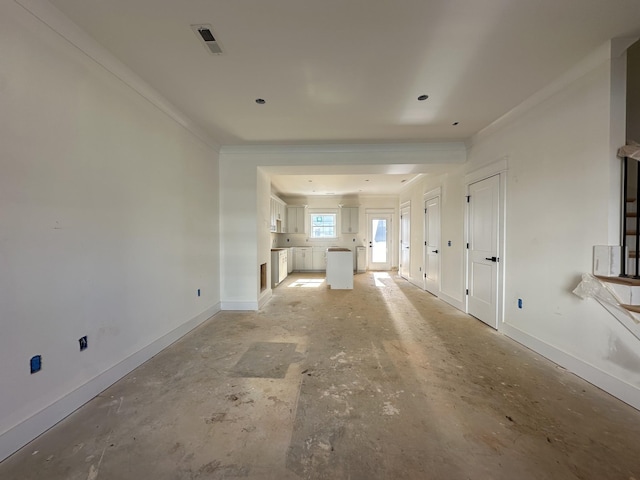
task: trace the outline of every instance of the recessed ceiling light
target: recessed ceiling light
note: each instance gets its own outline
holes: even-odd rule
[[[429,97],[428,95],[424,94],[416,98],[420,101],[424,101],[428,99]]]
[[[365,182],[369,182],[370,180],[369,179],[365,179]]]
[[[401,183],[405,183],[407,180],[408,179],[405,179],[401,180]]]
[[[265,100],[261,98],[258,98],[254,101],[258,104],[262,105],[266,103],[266,101]]]
[[[455,126],[459,125],[459,122],[457,121],[455,122],[453,122],[452,125]]]
[[[308,180],[309,183],[312,183],[312,180]]]

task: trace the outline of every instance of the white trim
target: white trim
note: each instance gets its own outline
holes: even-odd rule
[[[260,306],[258,302],[250,302],[228,301],[224,301],[220,303],[222,311],[255,311],[259,310],[259,306]]]
[[[13,0],[36,19],[56,33],[66,41],[130,88],[196,137],[214,150],[219,152],[220,146],[212,137],[146,82],[56,8],[47,1],[37,0]]]
[[[439,186],[437,187],[432,189],[423,194],[423,200],[425,201],[429,199],[433,198],[437,196],[441,197],[442,195],[442,188],[443,187]]]
[[[410,275],[409,278],[401,277],[400,278],[407,281],[411,284],[420,289],[424,291],[423,286],[417,281],[412,277]],[[431,292],[426,292],[429,293]]]
[[[421,154],[427,152],[453,152],[461,154],[463,153],[466,161],[466,145],[462,142],[433,142],[431,143],[396,143],[374,144],[329,144],[307,145],[254,145],[222,146],[220,151],[226,155],[230,154],[255,155],[261,156],[265,154],[278,154],[315,153],[319,152],[328,153],[372,153],[376,154],[401,153],[408,153]]]
[[[508,156],[504,156],[494,162],[482,166],[466,174],[464,180],[466,186],[507,171],[508,169]]]
[[[472,136],[466,143],[469,148],[492,135],[506,126],[510,125],[533,108],[547,100],[607,61],[619,56],[640,37],[624,37],[607,41],[586,57],[568,70],[554,81],[528,98],[517,106]]]
[[[596,367],[573,356],[541,340],[536,338],[509,324],[504,323],[501,329],[502,333],[521,344],[552,361],[585,380],[633,407],[640,410],[640,388],[616,378]]]
[[[441,291],[440,292],[437,298],[441,300],[455,308],[461,311],[466,313],[465,310],[465,305],[463,301],[458,300],[451,296]]]
[[[153,342],[82,385],[17,425],[0,435],[0,462],[49,429],[139,366],[207,320],[220,311],[220,304],[218,303]]]
[[[411,200],[408,200],[400,204],[399,215],[400,221],[398,227],[399,238],[398,243],[399,248],[398,253],[398,259],[399,273],[402,279],[404,278],[414,284],[411,273],[411,236],[412,224],[411,219],[412,211]],[[403,224],[402,220],[403,216],[403,211],[408,211],[408,231],[407,233],[409,241],[409,264],[407,269],[402,262],[403,256],[402,251],[403,229]]]
[[[383,215],[387,214],[392,215],[396,213],[396,210],[393,208],[365,208],[365,214],[370,215]]]

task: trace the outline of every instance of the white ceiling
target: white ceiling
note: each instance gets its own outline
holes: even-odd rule
[[[58,8],[207,132],[221,145],[419,142],[463,140],[482,129],[559,76],[609,39],[640,34],[640,0],[385,0],[49,0]],[[225,54],[216,57],[207,51],[189,25],[209,23]],[[416,99],[422,93],[430,96],[424,103]],[[255,98],[265,98],[265,105],[255,104]]]
[[[287,196],[333,195],[340,196],[375,195],[395,195],[405,186],[417,178],[420,174],[368,174],[366,175],[272,175],[272,185],[277,192],[286,193]]]

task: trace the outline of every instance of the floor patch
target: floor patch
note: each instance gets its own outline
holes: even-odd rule
[[[292,343],[264,342],[257,342],[252,344],[231,371],[230,375],[235,377],[256,378],[284,378],[290,365],[294,358],[295,349],[298,344]]]

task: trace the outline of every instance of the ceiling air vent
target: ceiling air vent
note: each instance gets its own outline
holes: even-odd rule
[[[198,37],[203,43],[207,49],[211,54],[219,55],[223,53],[220,45],[213,34],[212,29],[210,24],[201,24],[199,25],[191,25],[191,27]]]

